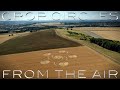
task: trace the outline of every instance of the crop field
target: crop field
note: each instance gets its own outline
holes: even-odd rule
[[[109,70],[115,70],[119,72],[120,72],[120,65],[109,58],[101,54],[90,48],[89,47],[72,40],[65,38],[64,35],[62,36],[58,33],[60,33],[58,30],[57,35],[54,30],[47,30],[45,31],[35,32],[25,36],[21,37],[17,37],[13,39],[11,39],[1,44],[0,45],[0,69],[0,73],[4,70],[11,70],[9,74],[4,77],[9,79],[14,77],[12,71],[15,70],[22,70],[21,76],[22,80],[26,78],[25,74],[27,70],[31,70],[34,71],[34,75],[33,77],[33,72],[27,72],[27,76],[30,77],[37,79],[38,78],[43,79],[50,78],[55,79],[59,78],[64,79],[76,79],[80,78],[80,75],[78,75],[79,70],[83,70],[84,71],[84,75],[81,75],[81,77],[85,77],[88,79],[105,79],[103,78],[110,79],[115,79],[117,78],[114,76],[109,77]],[[39,70],[43,73],[45,73],[48,69],[49,71],[49,72],[48,76],[44,75],[37,75],[37,70]],[[95,73],[96,69],[99,72],[100,76],[101,77],[93,77]],[[61,70],[61,74],[57,75],[59,74],[55,71],[57,70]],[[16,75],[14,78],[16,78],[20,79],[20,77]],[[120,74],[118,74],[117,77],[118,78],[120,79]],[[1,73],[0,76],[0,78],[2,78],[2,74]],[[63,34],[65,33],[61,31]],[[72,75],[69,74],[72,73]]]
[[[103,37],[104,38],[114,40],[120,41],[120,30],[118,31],[91,31],[94,33],[98,35]]]
[[[35,32],[31,33],[28,35],[20,37],[15,37],[17,38],[10,39],[5,42],[1,44],[0,45],[0,55],[3,55],[16,53],[20,53],[39,50],[53,49],[57,48],[70,47],[78,46],[81,45],[77,43],[66,39],[60,37],[55,34],[54,30],[42,30],[44,31]]]
[[[79,30],[86,34],[93,36],[97,38],[102,38],[114,40],[120,41],[120,28],[118,27],[82,27],[80,28],[74,28],[73,30],[79,31]]]
[[[80,47],[75,47],[63,48],[47,50],[37,51],[22,53],[17,54],[5,55],[0,56],[0,71],[2,74],[2,70],[11,70],[11,73],[7,76],[4,77],[7,78],[13,78],[12,75],[12,70],[22,70],[22,76],[21,74],[22,79],[25,79],[24,73],[28,70],[31,70],[35,72],[35,76],[32,78],[38,78],[36,72],[37,70],[41,70],[42,74],[43,73],[47,70],[49,70],[49,74],[48,78],[52,78],[55,79],[59,77],[55,71],[56,70],[63,70],[63,72],[61,72],[61,74],[60,78],[62,79],[71,79],[78,78],[78,70],[86,70],[85,74],[84,76],[88,79],[92,79],[93,73],[94,75],[95,70],[98,70],[101,76],[101,78],[99,77],[93,77],[96,79],[104,79],[104,78],[103,74],[105,70],[106,71],[105,75],[106,75],[105,79],[109,78],[108,71],[109,70],[114,70],[112,69],[119,71],[120,69],[120,65],[103,56],[91,49],[85,46],[78,46]],[[66,71],[70,73],[76,72],[75,73],[75,77],[71,76],[69,76],[66,78]],[[47,78],[46,75],[42,77],[43,76],[38,77],[43,79]],[[28,74],[28,76],[30,76],[32,75],[29,71]],[[17,77],[14,77],[19,79],[21,77],[15,76]],[[117,79],[113,76],[111,78]],[[120,76],[117,76],[117,78],[120,78]],[[0,77],[2,77],[1,75]]]

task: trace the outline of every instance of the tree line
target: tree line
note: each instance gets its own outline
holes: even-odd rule
[[[95,38],[94,37],[89,40],[91,41],[89,42],[94,43],[102,47],[110,50],[115,51],[120,53],[120,41],[111,40],[107,39]]]
[[[107,39],[97,38],[87,35],[83,34],[84,33],[79,33],[71,31],[66,31],[71,35],[78,35],[80,38],[80,40],[85,40],[90,41],[90,42],[98,45],[102,47],[110,50],[115,51],[119,53],[120,53],[120,41],[112,40]]]

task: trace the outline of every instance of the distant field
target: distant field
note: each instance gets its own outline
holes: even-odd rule
[[[56,35],[55,31],[53,30],[42,30],[44,31],[35,32],[31,33],[28,35],[20,37],[17,37],[9,40],[1,44],[0,45],[0,55],[4,55],[8,54],[19,53],[32,51],[41,50],[52,49],[59,48],[70,47],[79,46],[81,45],[77,43],[66,39],[60,37]]]
[[[80,28],[73,28],[73,30],[77,31],[81,31],[82,33],[87,34],[96,38],[103,38],[107,39],[116,40],[120,41],[120,27],[82,27]]]
[[[104,38],[114,40],[120,41],[120,31],[90,31],[92,32],[103,37]]]
[[[103,31],[109,30],[113,30],[114,31],[118,30],[119,32],[120,28],[120,27],[79,27],[75,28],[72,29],[76,30],[87,30],[92,31],[90,30],[95,31],[101,30],[99,31],[105,30]]]
[[[13,36],[8,36],[12,34],[9,33],[3,34],[0,34],[0,44],[10,39],[17,37],[21,37],[29,34],[29,32],[26,32],[22,33],[13,33]]]

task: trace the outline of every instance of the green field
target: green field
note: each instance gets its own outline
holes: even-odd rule
[[[54,30],[40,30],[42,31],[30,33],[29,35],[20,37],[17,37],[13,39],[11,39],[1,44],[0,45],[0,55],[4,55],[18,53],[28,52],[33,51],[41,50],[54,49],[58,48],[73,47],[82,45],[76,42],[72,41],[71,41],[64,38],[62,38],[57,35],[56,34]]]

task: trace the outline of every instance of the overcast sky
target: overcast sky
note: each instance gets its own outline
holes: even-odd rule
[[[0,21],[21,21],[25,20],[30,21],[30,20],[32,21],[36,21],[51,20],[55,21],[68,20],[119,20],[120,14],[120,12],[118,11],[0,11]]]

